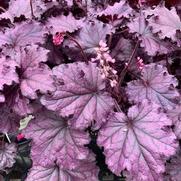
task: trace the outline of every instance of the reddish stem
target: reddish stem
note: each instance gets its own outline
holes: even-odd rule
[[[64,34],[77,45],[81,51],[81,53],[86,62],[88,63],[88,60],[81,46],[77,41],[76,39],[75,39],[70,35],[66,33]]]
[[[116,32],[115,35],[123,33],[129,30],[128,28],[125,29],[119,32]]]
[[[120,75],[119,83],[118,84],[118,88],[121,86],[122,82],[123,81],[129,67],[131,65],[136,53],[139,43],[139,42],[138,40],[131,55],[128,62],[127,66],[125,66]]]
[[[34,14],[33,9],[33,5],[32,0],[30,0],[31,13],[33,19],[35,17]]]

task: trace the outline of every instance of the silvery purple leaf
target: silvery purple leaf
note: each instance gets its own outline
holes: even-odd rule
[[[166,169],[165,174],[164,181],[180,181],[181,175],[181,154],[180,149],[175,155],[171,157],[170,161],[167,163],[166,164]]]
[[[105,91],[105,82],[102,78],[98,69],[94,63],[88,63],[90,64],[82,63],[71,63],[73,64],[62,65],[58,66],[53,69],[53,73],[56,78],[56,84],[57,88],[55,92],[52,93],[52,95],[42,96],[41,103],[51,110],[56,111],[59,115],[64,116],[68,116],[73,115],[73,117],[70,122],[70,123],[74,128],[83,129],[91,125],[95,119],[98,128],[103,122],[103,120],[109,111],[113,108],[114,102],[109,93]]]
[[[104,15],[107,16],[111,15],[112,16],[117,15],[117,18],[127,17],[127,18],[131,15],[133,10],[125,0],[121,0],[123,1],[117,2],[112,6],[109,6],[104,10],[97,14],[100,16]]]
[[[171,120],[172,118],[173,123],[176,123],[177,121],[181,121],[181,105],[177,105],[174,109],[168,111],[167,113],[170,118]]]
[[[129,60],[130,56],[130,54],[133,50],[133,46],[131,42],[130,41],[130,40],[124,38],[120,38],[113,50],[112,49],[111,56],[114,58],[118,61],[125,62],[127,62]]]
[[[160,40],[152,33],[150,28],[146,23],[146,22],[145,18],[143,14],[140,14],[139,16],[135,18],[129,23],[128,22],[129,31],[132,33],[136,33],[136,35],[139,39],[141,41],[140,46],[144,48],[148,55],[153,56],[157,54],[157,53],[161,54],[165,54],[168,53],[168,44]]]
[[[18,51],[15,57],[15,61],[18,63],[24,73],[27,69],[32,68],[30,69],[37,68],[41,62],[46,62],[48,57],[47,58],[49,52],[48,50],[41,47],[37,45],[30,45],[32,46],[27,46],[23,48],[20,49],[20,51]]]
[[[52,72],[50,68],[45,64],[41,63],[47,61],[47,55],[48,51],[47,50],[34,45],[32,46],[26,47],[25,49],[21,49],[21,51],[17,53],[16,58],[16,60],[19,65],[21,70],[21,74],[20,78],[21,78],[20,86],[22,94],[22,95],[31,99],[36,99],[37,97],[37,91],[40,91],[40,93],[45,94],[49,91],[54,91],[55,89],[53,82]]]
[[[3,90],[4,85],[12,85],[14,81],[15,82],[18,83],[19,81],[19,80],[18,76],[16,72],[16,68],[18,65],[15,61],[4,57],[1,57],[0,60],[0,90]]]
[[[145,11],[145,13],[148,17],[148,15],[154,15],[150,17],[152,18],[148,18],[149,26],[151,26],[154,33],[158,33],[160,38],[163,39],[166,37],[171,39],[173,41],[177,41],[176,33],[177,31],[181,31],[181,21],[179,15],[178,15],[176,10],[175,7],[172,7],[171,10],[162,5],[163,6],[158,6],[154,9],[152,11],[152,9]]]
[[[97,20],[93,21],[95,22],[83,22],[85,23],[81,26],[84,27],[80,30],[79,34],[74,37],[78,43],[79,43],[83,50],[87,53],[93,53],[95,52],[94,48],[99,47],[99,43],[101,40],[105,41],[107,35],[109,35],[114,31],[112,26],[108,24],[104,24],[101,22]],[[66,41],[65,44],[65,46],[67,46],[70,48],[75,48],[79,50],[80,52],[80,49],[76,44],[71,41]]]
[[[87,133],[83,131],[76,130],[69,127],[66,120],[58,116],[51,112],[44,110],[42,110],[35,114],[34,115],[35,119],[31,120],[27,128],[23,131],[27,138],[33,138],[32,149],[32,157],[34,161],[34,164],[39,165],[46,166],[50,165],[55,162],[59,164],[64,168],[68,168],[72,169],[72,168],[76,167],[80,160],[86,159],[89,153],[89,149],[83,146],[89,143],[89,138]]]
[[[93,181],[98,181],[98,169],[96,166],[94,161],[85,160],[85,161],[80,162],[80,164],[75,168],[71,170],[62,168],[57,165],[50,165],[49,167],[35,166],[32,167],[28,176],[26,179],[26,181],[68,181],[86,181],[84,180]]]
[[[44,64],[40,64],[38,68],[34,69],[27,69],[25,73],[24,71],[23,77],[24,76],[22,81],[21,82],[20,88],[21,88],[22,95],[31,99],[36,99],[37,97],[37,91],[40,91],[40,93],[45,94],[49,92],[50,90],[50,92],[55,90],[55,88],[53,84],[53,80],[51,70],[48,66]]]
[[[180,140],[181,138],[181,105],[176,105],[178,106],[174,107],[174,109],[168,111],[167,114],[169,118],[173,121],[174,129],[174,131],[176,135]]]
[[[128,82],[126,90],[127,93],[130,101],[139,102],[140,102],[144,99],[148,99],[158,104],[166,109],[172,109],[176,104],[176,100],[179,96],[180,97],[179,93],[176,88],[177,84],[178,86],[178,82],[177,80],[174,76],[169,74],[167,70],[164,66],[153,63],[147,65],[145,65],[141,73],[141,79]]]
[[[45,31],[43,27],[40,23],[34,21],[30,21],[28,22],[24,22],[20,24],[16,24],[15,28],[6,29],[4,33],[1,32],[0,35],[0,46],[4,45],[8,45],[9,46],[13,49],[17,49],[21,46],[25,46],[32,43],[43,43],[44,41],[44,37]]]
[[[5,133],[13,133],[17,131],[19,127],[19,122],[21,118],[17,114],[13,113],[11,109],[7,106],[5,105],[1,105],[0,110],[0,132]]]
[[[46,25],[49,30],[51,34],[56,34],[58,32],[63,33],[67,32],[71,33],[80,28],[84,25],[82,21],[83,20],[76,20],[70,13],[68,16],[60,15],[62,16],[53,17],[49,18],[47,23],[46,24]]]
[[[4,144],[0,142],[1,143],[0,148],[0,171],[6,171],[6,168],[8,168],[12,167],[15,162],[15,158],[17,153],[17,149],[15,144],[13,143],[10,144],[6,143]]]
[[[10,0],[9,5],[9,6],[8,10],[0,15],[0,19],[5,18],[5,19],[9,19],[13,22],[15,17],[20,17],[22,15],[29,19],[32,19],[32,13],[31,9],[30,0],[24,1],[26,0]],[[32,3],[33,13],[35,17],[40,17],[43,12],[46,8],[44,4],[41,0],[32,0]]]
[[[161,180],[161,175],[164,171],[164,163],[165,159],[174,154],[178,145],[176,138],[170,127],[173,122],[160,110],[159,106],[144,99],[143,102],[129,108],[127,116],[121,112],[114,113],[110,114],[105,125],[101,129],[98,136],[98,145],[103,146],[104,148],[104,153],[106,157],[106,162],[108,166],[112,172],[118,175],[126,168],[132,176],[136,181],[148,180],[150,181]]]
[[[10,108],[17,114],[21,116],[25,116],[33,112],[34,108],[33,107],[30,103],[30,100],[22,95],[21,90],[20,92],[19,87],[14,88],[16,89],[10,91],[6,96],[6,105]]]

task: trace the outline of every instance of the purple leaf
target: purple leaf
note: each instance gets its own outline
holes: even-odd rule
[[[148,55],[153,56],[157,54],[157,53],[161,54],[165,54],[168,53],[168,46],[165,42],[161,42],[161,40],[154,35],[153,35],[149,26],[147,26],[145,18],[143,14],[140,15],[132,20],[128,25],[130,33],[136,33],[136,35],[139,39],[141,42],[140,44],[142,48],[143,46]]]
[[[12,108],[14,112],[21,116],[26,116],[28,114],[32,113],[34,109],[32,105],[30,104],[30,100],[25,97],[22,95],[20,89],[19,91],[19,87],[18,87],[16,88],[14,89],[16,90],[11,90],[9,94],[6,95],[6,103],[8,107]]]
[[[180,181],[181,175],[181,154],[180,149],[175,155],[171,157],[170,161],[167,163],[166,164],[166,175],[164,181]]]
[[[163,6],[157,6],[155,9],[151,10],[144,11],[147,16],[149,15],[153,15],[149,20],[148,18],[149,26],[153,27],[152,28],[152,30],[154,33],[158,33],[160,38],[163,39],[166,37],[171,39],[173,41],[177,41],[176,33],[177,29],[179,31],[181,31],[181,23],[180,18],[176,11],[175,7],[172,7],[171,10],[170,10]]]
[[[3,86],[6,85],[12,85],[14,81],[15,82],[18,83],[19,81],[19,80],[18,76],[16,72],[16,68],[18,65],[16,62],[10,59],[3,57],[1,57],[0,60],[0,90],[3,90]]]
[[[24,22],[20,24],[16,24],[15,28],[7,29],[6,29],[5,33],[0,33],[0,46],[7,44],[8,45],[13,49],[16,49],[20,47],[21,46],[25,46],[32,43],[43,43],[44,40],[44,36],[45,32],[43,27],[41,24],[34,21],[30,21],[28,22]]]
[[[48,55],[49,51],[45,49],[40,47],[37,45],[33,45],[29,46],[24,47],[26,48],[21,48],[21,49],[17,54],[15,58],[17,63],[18,63],[24,73],[27,69],[32,68],[30,69],[37,68],[41,62],[46,62],[48,57],[47,58],[47,53]]]
[[[15,158],[17,150],[16,145],[14,143],[8,144],[6,143],[2,145],[2,144],[1,142],[0,149],[0,171],[5,171],[7,167],[8,168],[12,167],[15,162]]]
[[[117,18],[127,17],[127,18],[131,15],[133,10],[128,4],[125,0],[120,1],[119,3],[117,2],[112,6],[108,6],[106,9],[99,13],[97,14],[100,16],[104,15],[107,16],[111,15],[113,17],[115,15],[117,15]]]
[[[100,146],[104,146],[104,152],[106,156],[106,162],[109,167],[115,174],[119,175],[122,170],[127,169],[134,178],[136,180],[148,180],[150,181],[161,180],[161,174],[164,170],[164,158],[174,154],[176,149],[178,145],[175,140],[176,138],[174,134],[168,126],[171,126],[172,122],[164,113],[163,114],[157,105],[152,103],[145,100],[137,105],[133,106],[128,110],[128,113],[127,117],[124,113],[119,112],[110,114],[107,120],[108,121],[103,127],[100,131],[98,137],[98,143]]]
[[[83,131],[74,130],[68,126],[67,121],[48,111],[43,110],[35,114],[35,119],[30,121],[28,127],[23,131],[27,138],[33,138],[32,153],[32,157],[35,163],[44,166],[50,165],[56,161],[57,163],[61,164],[62,167],[67,168],[74,168],[79,162],[79,160],[85,159],[89,153],[88,149],[84,145],[89,143],[89,138],[87,133]]]
[[[90,22],[85,22],[82,26],[83,28],[81,29],[79,34],[75,36],[76,41],[79,43],[83,50],[87,53],[93,53],[95,52],[94,48],[99,47],[99,43],[101,39],[102,40],[105,41],[106,37],[109,33],[110,36],[110,34],[115,31],[113,30],[111,25],[107,24],[107,25],[97,20],[94,20],[96,21],[92,23]],[[67,46],[70,48],[75,48],[79,50],[80,51],[78,47],[71,41],[66,41],[65,44]]]
[[[26,0],[10,0],[9,5],[9,6],[8,10],[0,15],[1,20],[2,18],[9,19],[13,22],[15,17],[21,17],[19,16],[24,15],[26,18],[31,19],[32,17],[31,7],[30,4],[30,0],[24,1]],[[40,17],[40,16],[46,8],[44,4],[41,0],[32,0],[32,3],[33,13],[35,17]]]
[[[174,109],[168,111],[167,113],[169,118],[172,119],[174,126],[174,131],[176,135],[180,140],[181,138],[181,105],[177,105]]]
[[[144,99],[148,99],[160,105],[166,109],[172,109],[175,105],[176,101],[175,100],[180,96],[178,92],[175,87],[178,85],[177,79],[172,75],[169,74],[167,70],[164,66],[152,63],[151,64],[145,65],[141,73],[141,79],[128,82],[128,87],[127,85],[126,91],[129,97],[129,100],[132,101],[136,102],[140,102]]]
[[[47,60],[47,55],[48,51],[42,48],[38,47],[34,45],[35,46],[30,46],[23,49],[18,53],[16,57],[16,61],[20,64],[20,68],[22,73],[21,76],[21,81],[20,86],[22,94],[22,95],[31,99],[36,99],[37,97],[37,91],[40,91],[40,93],[45,94],[49,91],[54,91],[55,88],[53,84],[53,80],[52,73],[49,67],[41,62],[46,62]]]
[[[73,63],[71,64],[58,66],[53,69],[53,73],[56,77],[57,90],[51,95],[44,96],[41,100],[42,104],[46,106],[49,109],[57,112],[62,116],[67,116],[74,115],[70,122],[74,128],[83,129],[87,127],[95,120],[97,121],[96,125],[99,127],[102,124],[103,120],[107,114],[112,108],[114,104],[113,100],[110,96],[105,90],[105,82],[102,78],[96,66],[96,64],[92,63],[87,64],[85,63]]]
[[[127,62],[128,61],[130,57],[130,53],[133,51],[133,47],[130,41],[130,40],[124,38],[120,38],[120,39],[117,43],[113,50],[112,49],[111,55],[112,57],[119,61]]]
[[[98,169],[93,161],[82,161],[77,167],[71,170],[67,169],[63,169],[60,167],[56,165],[52,165],[48,167],[36,166],[32,167],[26,181],[62,181],[86,181],[84,180],[93,181],[98,181]]]
[[[177,105],[174,109],[168,111],[167,113],[170,118],[171,120],[172,118],[173,123],[176,123],[177,121],[181,121],[181,105]]]
[[[13,113],[11,109],[5,105],[4,105],[0,107],[0,132],[4,133],[8,133],[8,132],[12,133],[17,131],[19,127],[20,116],[16,115],[18,114]]]
[[[75,31],[76,30],[77,30],[83,26],[83,24],[82,20],[76,20],[70,13],[68,16],[60,15],[62,16],[55,17],[51,17],[48,21],[46,25],[50,31],[51,34],[56,34],[58,32],[62,33],[66,32],[70,32],[71,33]]]
[[[22,95],[31,99],[36,99],[37,97],[37,93],[35,92],[39,91],[43,94],[45,94],[49,92],[50,91],[54,91],[55,89],[54,85],[53,84],[52,74],[51,71],[48,66],[44,64],[40,64],[38,68],[34,69],[27,69],[25,73],[24,71],[23,77],[24,76],[22,81],[21,82],[20,88],[21,88]]]

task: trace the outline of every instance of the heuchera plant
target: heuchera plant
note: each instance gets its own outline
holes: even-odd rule
[[[101,179],[100,174],[105,166],[116,178],[122,176],[127,181],[181,181],[181,152],[179,144],[181,137],[181,110],[180,83],[181,73],[180,69],[181,41],[181,6],[180,2],[143,0],[136,1],[120,0],[26,0],[8,0],[1,3],[0,26],[0,157],[0,174],[4,176],[12,171],[19,155],[19,148],[18,143],[27,139],[31,139],[31,154],[32,166],[27,174],[26,181],[97,181]],[[100,161],[100,154],[104,158]],[[0,180],[4,179],[0,176]]]

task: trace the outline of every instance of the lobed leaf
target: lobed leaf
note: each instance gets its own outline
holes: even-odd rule
[[[55,162],[61,165],[62,168],[67,168],[71,169],[75,167],[79,164],[79,160],[84,160],[88,156],[89,152],[87,148],[83,146],[89,143],[89,138],[87,133],[83,131],[79,131],[71,128],[68,126],[67,121],[53,113],[45,110],[41,110],[33,116],[35,117],[23,131],[27,138],[33,138],[32,153],[32,157],[34,161],[34,164],[38,165],[47,166],[52,164]]]
[[[136,33],[136,35],[139,39],[141,41],[140,46],[144,48],[148,55],[153,56],[157,54],[157,53],[161,54],[165,54],[169,52],[168,46],[169,45],[164,42],[160,40],[151,32],[151,28],[147,25],[146,20],[143,14],[140,14],[129,23],[128,24],[129,29],[130,33]]]
[[[92,181],[98,181],[97,176],[98,178],[98,170],[93,161],[89,161],[83,161],[75,168],[71,170],[65,169],[61,169],[63,168],[56,166],[58,165],[52,165],[48,167],[36,166],[33,167],[30,171],[27,178],[25,179],[28,181],[35,181],[33,180],[40,181],[61,181],[59,180],[66,181],[83,181],[87,180]]]
[[[26,0],[10,0],[9,5],[9,6],[8,10],[0,15],[0,19],[6,18],[4,19],[9,19],[13,22],[15,17],[21,17],[19,16],[23,15],[27,18],[30,19],[34,18],[32,16],[32,12],[30,2],[29,0],[25,1]],[[32,0],[32,3],[33,13],[35,17],[40,17],[43,12],[44,12],[46,8],[44,4],[41,0]]]
[[[177,80],[174,76],[169,74],[167,70],[164,66],[153,63],[150,64],[147,65],[146,64],[141,73],[141,79],[128,82],[126,90],[127,93],[130,101],[139,102],[140,102],[144,99],[148,99],[158,104],[166,109],[172,109],[176,104],[177,103],[176,99],[180,96],[178,91],[177,91],[176,87],[178,84]]]
[[[102,128],[99,133],[98,138],[98,144],[104,147],[104,153],[106,156],[106,162],[108,166],[112,172],[118,175],[125,169],[127,169],[134,179],[138,181],[145,180],[154,181],[161,180],[162,176],[161,175],[164,171],[164,165],[165,157],[169,157],[169,156],[174,154],[178,145],[176,141],[176,137],[169,126],[171,126],[172,122],[165,114],[160,111],[159,106],[146,100],[145,100],[140,103],[130,108],[127,115],[121,112],[113,113],[108,116],[107,122]]]
[[[5,171],[7,167],[8,168],[11,168],[15,162],[15,157],[17,153],[17,149],[15,144],[13,143],[10,144],[6,143],[2,146],[1,144],[0,147],[0,169],[1,171]]]
[[[181,21],[179,16],[176,11],[175,7],[172,7],[171,10],[167,9],[166,7],[162,5],[163,6],[158,6],[154,9],[153,10],[151,9],[146,11],[145,13],[148,17],[148,15],[152,15],[152,17],[148,19],[149,25],[150,26],[152,27],[152,31],[155,33],[158,33],[160,38],[162,39],[166,38],[166,37],[171,39],[173,41],[177,41],[176,32],[178,31],[176,30],[181,31]]]
[[[57,87],[56,91],[51,94],[53,95],[42,96],[41,103],[51,110],[56,111],[59,115],[64,116],[68,116],[72,115],[73,117],[70,122],[73,127],[79,129],[83,129],[91,125],[95,119],[98,128],[103,122],[103,120],[108,112],[113,108],[114,102],[109,93],[105,91],[105,82],[102,78],[99,71],[94,63],[88,63],[90,64],[82,63],[74,63],[66,65],[59,65],[53,69],[53,73],[56,78],[56,87]]]

